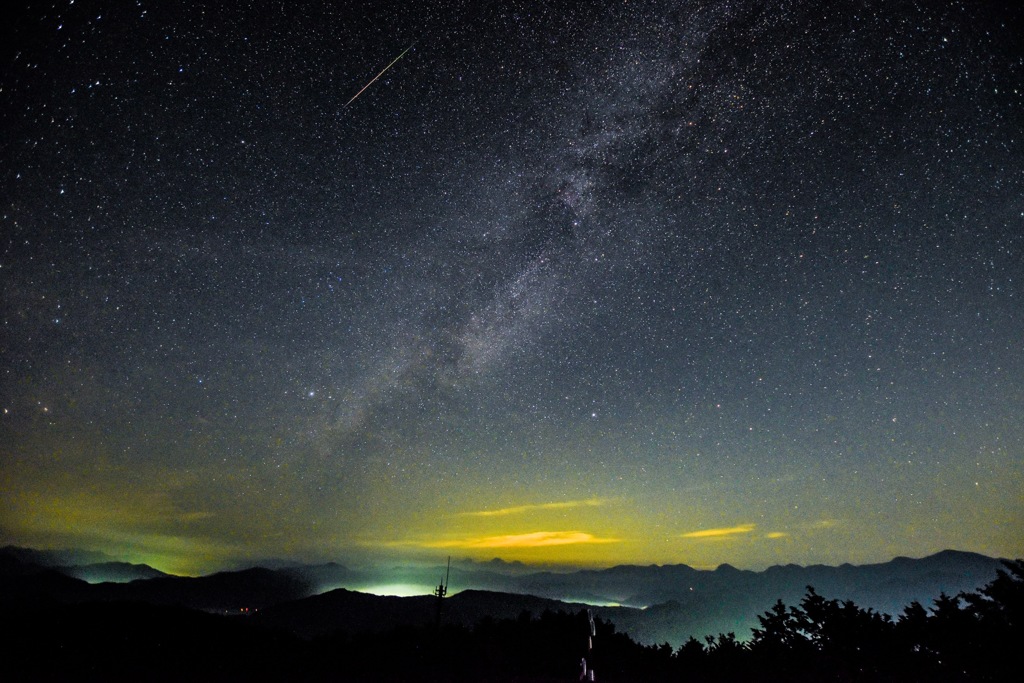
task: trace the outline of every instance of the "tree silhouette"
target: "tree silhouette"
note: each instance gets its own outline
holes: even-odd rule
[[[1003,560],[1006,570],[998,569],[996,578],[977,593],[962,593],[959,597],[965,606],[963,611],[968,614],[957,625],[969,629],[973,637],[965,637],[967,652],[956,652],[963,657],[962,662],[970,666],[970,670],[979,676],[996,680],[1003,676],[1024,673],[1024,652],[1021,647],[1024,642],[1024,560]],[[954,627],[948,627],[944,634],[952,638]]]

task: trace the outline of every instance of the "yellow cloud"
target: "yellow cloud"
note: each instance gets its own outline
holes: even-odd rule
[[[785,532],[769,532],[764,536],[768,539],[779,539],[784,538],[789,536],[789,534]]]
[[[599,538],[589,533],[578,531],[539,531],[521,534],[489,536],[457,540],[430,542],[422,544],[424,547],[445,548],[482,549],[507,548],[530,548],[582,544],[593,544],[616,543],[619,539],[605,538]]]
[[[681,538],[696,539],[710,539],[726,537],[734,535],[750,533],[756,528],[756,524],[742,524],[732,527],[705,529],[682,534]]]
[[[594,507],[603,505],[608,501],[598,498],[591,499],[532,504],[489,510],[472,511],[459,513],[461,516],[490,517],[521,514],[535,511],[567,509],[582,507]]]

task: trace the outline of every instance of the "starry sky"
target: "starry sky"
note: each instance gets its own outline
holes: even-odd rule
[[[454,557],[582,566],[684,562],[697,567],[885,561],[950,548],[1011,557],[1024,555],[1024,24],[1017,3],[774,0],[420,1],[195,2],[59,0],[17,4],[5,21],[0,66],[0,541],[24,546],[87,548],[171,571],[197,573],[260,557],[369,563]]]

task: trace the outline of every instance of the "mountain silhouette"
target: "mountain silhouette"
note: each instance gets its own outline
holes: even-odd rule
[[[886,563],[863,565],[783,565],[756,572],[723,565],[714,570],[700,570],[684,565],[623,565],[610,568],[559,573],[550,571],[526,573],[518,566],[506,574],[501,563],[469,563],[465,570],[453,566],[453,583],[461,587],[444,600],[444,622],[469,626],[483,618],[513,618],[523,612],[574,611],[589,603],[596,614],[610,621],[642,643],[681,643],[691,636],[733,632],[743,641],[757,625],[756,617],[780,600],[795,605],[810,585],[824,598],[853,601],[864,608],[895,615],[913,600],[927,605],[942,593],[949,595],[976,589],[994,578],[1001,561],[973,553],[945,551],[920,559],[898,557]],[[334,563],[221,572],[201,577],[156,576],[117,583],[90,584],[76,578],[101,569],[127,577],[157,572],[143,565],[43,566],[37,550],[0,548],[0,599],[43,600],[71,603],[96,602],[131,602],[187,608],[225,614],[257,614],[258,622],[308,637],[334,633],[380,632],[398,624],[421,625],[436,621],[436,600],[429,596],[398,598],[359,593],[343,586],[366,585],[366,575]],[[403,569],[400,579],[431,585],[437,568]]]
[[[92,583],[110,582],[115,583],[126,583],[137,580],[164,577],[169,575],[145,564],[137,564],[122,562],[105,562],[99,563],[61,567],[57,569],[66,575]]]
[[[304,637],[315,637],[335,634],[380,633],[399,626],[426,626],[434,623],[437,618],[437,598],[430,596],[399,597],[374,595],[339,589],[327,593],[270,607],[256,615],[256,621],[267,626],[283,629]],[[525,613],[539,615],[545,612],[575,612],[587,608],[586,604],[572,603],[528,595],[469,589],[443,600],[441,618],[444,624],[470,627],[486,619],[514,619]],[[629,608],[602,609],[597,612],[610,617],[625,610],[639,612]]]

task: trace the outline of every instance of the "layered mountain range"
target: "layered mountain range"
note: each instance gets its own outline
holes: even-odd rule
[[[946,551],[921,559],[899,558],[881,564],[828,566],[774,566],[762,571],[746,571],[723,565],[714,570],[700,570],[684,565],[619,566],[606,569],[565,572],[533,572],[524,567],[500,562],[455,564],[449,596],[440,604],[440,616],[445,622],[472,625],[488,618],[499,619],[548,610],[574,612],[587,608],[641,642],[680,644],[688,638],[732,632],[745,640],[761,615],[778,600],[796,605],[810,585],[822,596],[845,600],[895,616],[914,600],[928,607],[941,593],[951,595],[976,589],[994,578],[1001,561],[973,553]],[[381,632],[401,625],[423,625],[438,620],[438,600],[430,595],[399,597],[364,592],[370,586],[432,586],[444,577],[444,567],[400,567],[372,574],[334,563],[251,568],[196,577],[171,576],[147,566],[69,552],[40,551],[9,547],[0,549],[0,600],[25,604],[132,602],[246,616],[254,622],[309,637],[339,633]]]

